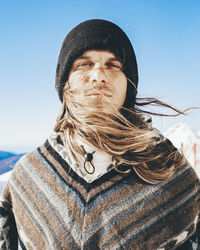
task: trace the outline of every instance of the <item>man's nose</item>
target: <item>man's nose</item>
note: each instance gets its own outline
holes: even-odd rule
[[[90,75],[90,82],[94,84],[106,84],[107,82],[107,81],[104,69],[101,67],[97,67],[99,68],[95,68],[91,70]]]

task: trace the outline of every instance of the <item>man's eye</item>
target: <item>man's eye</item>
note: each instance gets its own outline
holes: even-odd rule
[[[93,64],[89,62],[82,62],[84,63],[80,63],[76,65],[76,67],[77,69],[82,68],[89,67]]]
[[[113,68],[111,67],[121,69],[120,65],[112,63],[107,63],[107,66]]]

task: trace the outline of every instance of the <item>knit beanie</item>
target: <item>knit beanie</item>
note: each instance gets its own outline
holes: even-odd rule
[[[123,106],[129,108],[133,107],[134,105],[137,92],[138,79],[138,75],[137,64],[135,54],[133,48],[129,39],[122,29],[115,24],[109,21],[98,19],[91,19],[93,20],[88,20],[81,23],[71,30],[65,38],[63,42],[61,50],[58,59],[57,67],[56,72],[56,84],[55,84],[59,97],[62,103],[63,97],[63,89],[68,79],[69,73],[71,69],[73,63],[75,59],[82,55],[86,50],[104,50],[108,51],[113,52],[122,64],[123,66],[123,71],[126,76],[130,81],[128,81],[126,98]],[[134,87],[130,80],[134,83]]]

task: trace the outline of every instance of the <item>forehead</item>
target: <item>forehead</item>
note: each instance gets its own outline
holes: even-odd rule
[[[101,50],[88,50],[86,51],[80,56],[75,60],[82,59],[102,59],[106,60],[113,59],[117,59],[114,53],[110,52],[111,51]]]

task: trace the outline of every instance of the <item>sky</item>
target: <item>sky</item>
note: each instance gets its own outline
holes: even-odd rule
[[[20,153],[29,151],[42,144],[52,132],[58,115],[62,107],[55,89],[55,73],[58,55],[63,41],[68,32],[82,21],[95,18],[105,19],[113,22],[120,26],[127,34],[133,45],[136,55],[139,73],[138,97],[155,97],[180,109],[184,109],[193,106],[200,107],[200,2],[196,0],[187,1],[177,0],[168,0],[164,1],[154,0],[102,0],[96,1],[84,0],[65,1],[39,0],[30,1],[24,0],[0,0],[0,7],[0,103],[0,150],[7,150]],[[192,110],[188,115],[175,118],[160,118],[153,117],[153,125],[163,132],[179,121],[186,123],[196,132],[200,130],[200,110]],[[156,109],[152,107],[152,111],[171,113],[168,109]]]

